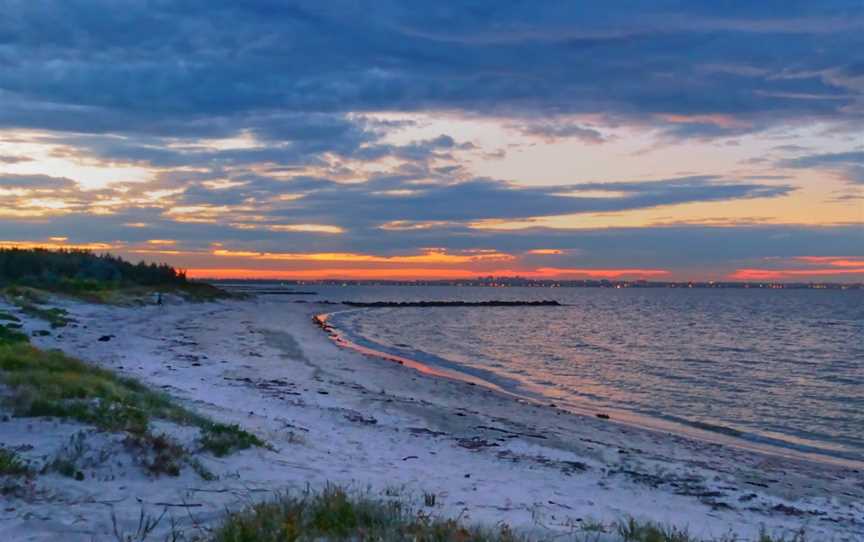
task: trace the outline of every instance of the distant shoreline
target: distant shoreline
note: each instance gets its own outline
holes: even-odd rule
[[[277,279],[226,279],[197,277],[194,280],[220,286],[236,285],[241,287],[250,284],[298,287],[331,286],[447,286],[470,287],[507,288],[521,287],[526,288],[603,288],[626,289],[667,289],[768,290],[829,290],[833,291],[864,290],[864,283],[816,282],[775,282],[771,281],[753,282],[718,281],[671,281],[615,280],[534,280],[517,277],[486,278],[457,280],[357,280],[325,279],[317,280]]]

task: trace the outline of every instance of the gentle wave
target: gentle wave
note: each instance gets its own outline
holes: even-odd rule
[[[365,300],[468,300],[549,298],[554,294],[564,307],[527,307],[519,310],[478,307],[353,309],[336,314],[331,322],[351,340],[373,350],[395,354],[478,379],[523,396],[600,411],[623,412],[713,434],[830,457],[863,460],[864,451],[864,293],[811,291],[703,291],[669,290],[636,291],[565,289],[560,290],[460,288],[390,288],[356,287],[320,294]]]

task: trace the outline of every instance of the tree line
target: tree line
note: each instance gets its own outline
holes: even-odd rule
[[[134,264],[111,254],[98,254],[85,250],[56,250],[40,249],[0,248],[0,283],[39,286],[65,285],[103,283],[152,286],[163,285],[171,285],[178,286],[188,284],[185,271],[176,269],[170,265],[140,262]]]

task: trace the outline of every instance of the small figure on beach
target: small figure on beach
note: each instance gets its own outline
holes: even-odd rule
[[[163,305],[163,300],[161,291],[156,293],[156,298],[155,303],[156,305],[161,306]]]

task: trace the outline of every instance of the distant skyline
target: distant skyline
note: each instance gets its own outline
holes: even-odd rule
[[[550,279],[608,279],[862,282],[864,275],[864,5],[860,0],[813,2],[467,2],[347,1],[149,2],[96,0],[0,1],[0,246],[86,248],[183,267],[194,277],[317,279],[450,279],[492,275]]]

